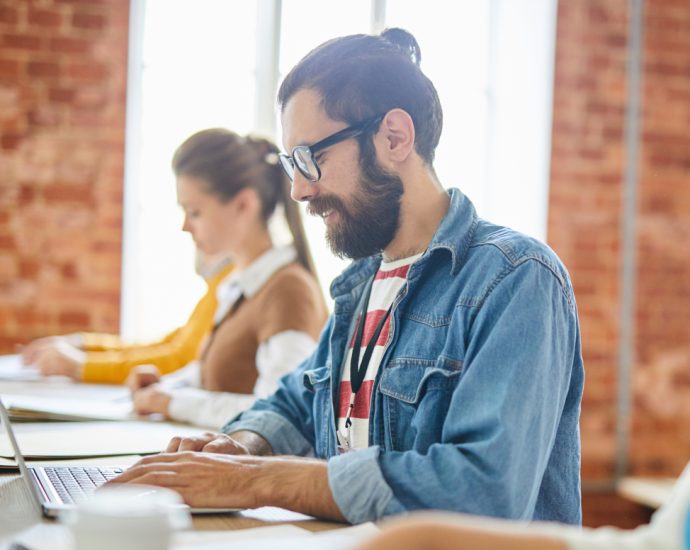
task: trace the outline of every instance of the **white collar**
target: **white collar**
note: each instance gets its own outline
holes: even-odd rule
[[[223,301],[220,297],[227,295],[228,290],[232,287],[238,287],[244,297],[249,298],[253,297],[268,281],[279,269],[295,261],[297,257],[296,249],[292,246],[272,248],[253,261],[249,266],[240,272],[236,271],[229,274],[217,287],[217,294],[219,301]]]

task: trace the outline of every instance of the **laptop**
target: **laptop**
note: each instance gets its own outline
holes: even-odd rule
[[[27,486],[32,499],[46,517],[56,518],[62,511],[74,508],[76,502],[88,497],[95,489],[124,471],[126,467],[122,466],[102,467],[85,466],[27,467],[25,460],[20,450],[5,406],[0,399],[0,423],[9,439],[20,474],[22,479]],[[240,510],[236,508],[188,508],[192,514],[211,514],[236,512]]]

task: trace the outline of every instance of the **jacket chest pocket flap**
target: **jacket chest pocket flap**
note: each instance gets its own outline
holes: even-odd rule
[[[328,365],[304,372],[303,383],[308,390],[314,392],[321,386],[329,384],[331,376],[331,369]]]
[[[441,356],[436,360],[405,358],[394,359],[384,370],[381,376],[379,387],[379,392],[384,395],[411,404],[417,403],[424,394],[432,390],[452,391],[456,385],[462,372],[463,362]]]

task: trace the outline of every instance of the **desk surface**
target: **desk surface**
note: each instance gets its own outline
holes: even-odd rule
[[[619,495],[631,501],[651,508],[656,509],[669,500],[671,493],[676,481],[674,478],[657,478],[635,477],[627,477],[622,479],[617,488]]]
[[[320,521],[310,517],[275,508],[262,508],[233,514],[206,515],[193,517],[193,526],[195,530],[211,531],[234,530],[290,524],[309,531],[326,531],[346,526],[337,522]],[[54,521],[44,519],[37,510],[25,484],[16,472],[3,472],[0,468],[0,548],[4,548],[17,533],[36,525],[57,525]],[[62,397],[110,399],[117,397],[122,388],[70,383],[66,381],[29,382],[10,382],[0,379],[0,394],[27,393],[34,395],[58,395]],[[48,424],[13,424],[21,440],[22,434],[43,430],[72,430],[79,431],[81,426],[86,430],[97,423],[88,422],[68,423],[57,422]],[[142,425],[142,431],[157,431],[166,432],[165,443],[169,440],[170,429],[181,429],[164,422]],[[107,459],[110,464],[126,464],[121,456]],[[51,443],[45,446],[54,450],[55,446]],[[69,464],[83,461],[74,459]],[[127,438],[131,439],[133,433],[129,433]],[[133,429],[140,429],[132,423]],[[119,423],[111,423],[115,427]]]
[[[312,532],[330,530],[345,527],[345,524],[320,520],[276,508],[261,508],[232,514],[203,515],[193,516],[192,523],[195,530],[211,531],[235,530],[280,525],[293,525]],[[17,473],[0,473],[0,539],[0,548],[4,548],[19,533],[36,525],[42,524],[51,525],[57,522],[42,517],[36,509],[25,485]]]

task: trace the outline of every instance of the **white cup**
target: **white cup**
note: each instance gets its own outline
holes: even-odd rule
[[[70,526],[74,542],[74,550],[122,550],[167,550],[170,546],[173,531],[191,526],[191,520],[188,508],[184,506],[179,495],[171,490],[141,485],[122,485],[101,488],[88,498],[77,504],[76,508],[63,516],[65,523]]]

